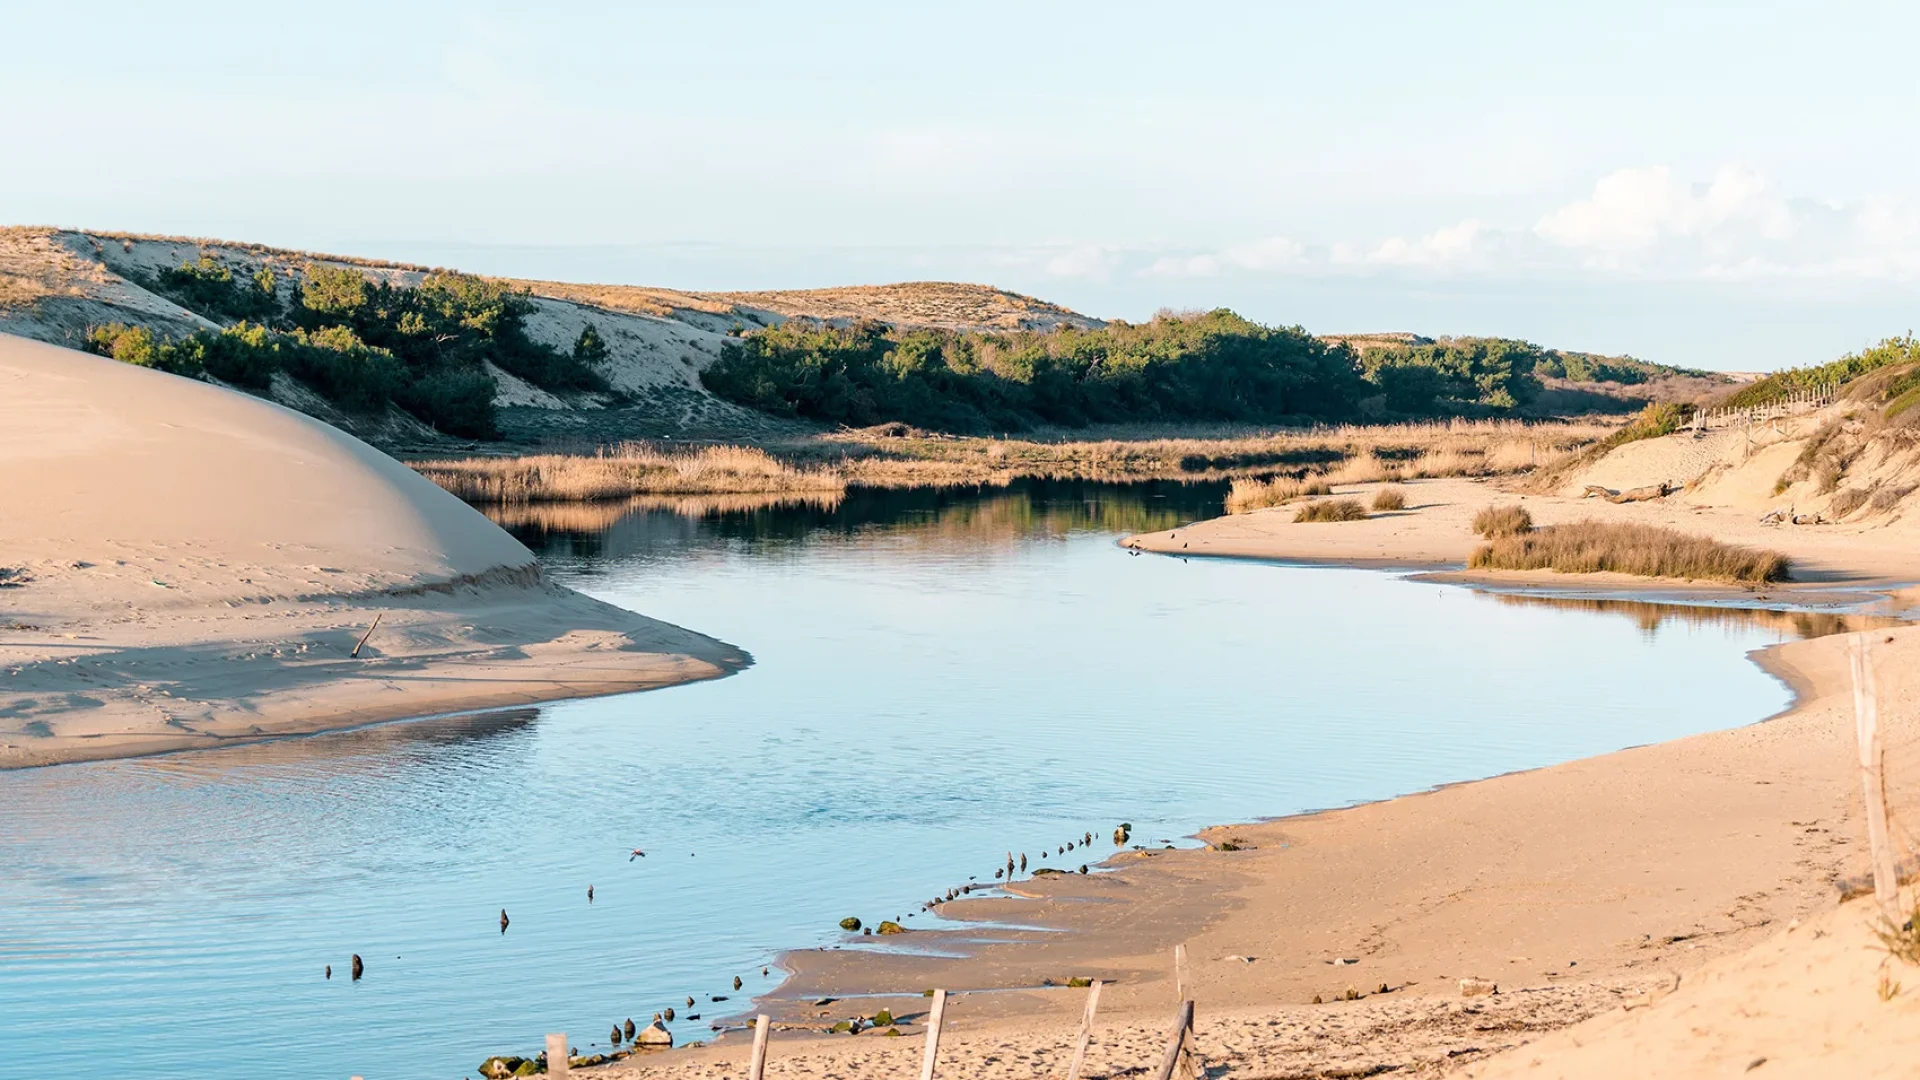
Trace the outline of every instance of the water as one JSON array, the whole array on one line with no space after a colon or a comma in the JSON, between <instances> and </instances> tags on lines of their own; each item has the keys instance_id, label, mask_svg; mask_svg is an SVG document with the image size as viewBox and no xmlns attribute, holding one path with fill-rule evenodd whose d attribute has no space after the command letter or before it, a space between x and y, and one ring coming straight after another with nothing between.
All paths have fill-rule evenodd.
<instances>
[{"instance_id":1,"label":"water","mask_svg":"<svg viewBox=\"0 0 1920 1080\"><path fill-rule=\"evenodd\" d=\"M1163 527L1218 511L1218 488L1023 485L1010 491L858 495L836 506L546 509L514 526L557 575L585 591L699 629L750 649L757 663L732 679L618 698L421 722L274 744L0 774L0 1046L9 1060L111 1062L112 1071L146 1076L468 1077L487 1054L534 1051L545 1031L564 1030L584 1049L626 1018L679 1005L684 1042L780 975L760 976L782 948L843 941L836 922L916 912L921 901L999 862L1132 821L1136 839L1179 838L1206 824L1358 802L1751 721L1782 708L1788 693L1744 656L1797 631L1787 621L1588 604L1588 611L1407 581L1385 573L1129 555L1113 545L1119 532ZM367 975L347 979L348 956L365 958Z\"/></svg>"}]
</instances>

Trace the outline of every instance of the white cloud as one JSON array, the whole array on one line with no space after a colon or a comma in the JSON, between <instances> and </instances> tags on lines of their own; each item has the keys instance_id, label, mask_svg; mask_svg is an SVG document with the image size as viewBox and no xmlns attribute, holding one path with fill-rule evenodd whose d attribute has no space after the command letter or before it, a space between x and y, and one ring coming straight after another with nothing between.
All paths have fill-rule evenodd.
<instances>
[{"instance_id":1,"label":"white cloud","mask_svg":"<svg viewBox=\"0 0 1920 1080\"><path fill-rule=\"evenodd\" d=\"M1365 257L1367 262L1405 266L1429 266L1456 265L1467 261L1475 255L1475 243L1487 227L1477 219L1466 219L1455 225L1439 229L1424 237L1410 241L1401 237L1393 237L1382 243Z\"/></svg>"},{"instance_id":2,"label":"white cloud","mask_svg":"<svg viewBox=\"0 0 1920 1080\"><path fill-rule=\"evenodd\" d=\"M1647 251L1673 239L1692 239L1709 245L1726 246L1755 241L1785 241L1793 237L1799 225L1794 209L1759 173L1740 166L1723 166L1709 183L1690 184L1676 178L1667 166L1617 170L1597 182L1591 198L1567 205L1541 218L1534 226L1535 234L1556 245L1615 255Z\"/></svg>"},{"instance_id":3,"label":"white cloud","mask_svg":"<svg viewBox=\"0 0 1920 1080\"><path fill-rule=\"evenodd\" d=\"M1143 276L1172 277L1215 277L1230 271L1268 271L1301 265L1307 262L1306 246L1285 236L1271 236L1244 244L1232 246L1218 251L1186 256L1162 256L1141 272Z\"/></svg>"},{"instance_id":4,"label":"white cloud","mask_svg":"<svg viewBox=\"0 0 1920 1080\"><path fill-rule=\"evenodd\" d=\"M1045 272L1054 277L1105 280L1122 261L1118 249L1096 244L1082 244L1069 247L1046 256L1043 265Z\"/></svg>"}]
</instances>

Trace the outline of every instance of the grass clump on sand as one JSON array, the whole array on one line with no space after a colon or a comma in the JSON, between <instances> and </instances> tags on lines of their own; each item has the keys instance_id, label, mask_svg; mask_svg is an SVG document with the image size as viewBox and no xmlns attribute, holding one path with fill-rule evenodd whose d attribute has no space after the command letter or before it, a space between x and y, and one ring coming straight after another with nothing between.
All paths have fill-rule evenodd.
<instances>
[{"instance_id":1,"label":"grass clump on sand","mask_svg":"<svg viewBox=\"0 0 1920 1080\"><path fill-rule=\"evenodd\" d=\"M1313 501L1300 508L1294 519L1295 523L1314 522L1334 522L1360 520L1369 517L1359 500L1348 498Z\"/></svg>"},{"instance_id":2,"label":"grass clump on sand","mask_svg":"<svg viewBox=\"0 0 1920 1080\"><path fill-rule=\"evenodd\" d=\"M1469 566L1476 569L1549 570L1564 573L1616 572L1634 575L1753 584L1785 580L1791 565L1787 557L1775 551L1746 548L1651 525L1587 521L1498 536L1472 553Z\"/></svg>"},{"instance_id":3,"label":"grass clump on sand","mask_svg":"<svg viewBox=\"0 0 1920 1080\"><path fill-rule=\"evenodd\" d=\"M471 503L506 504L549 501L614 499L646 494L843 492L845 479L829 470L795 468L754 447L720 446L688 451L665 452L634 442L590 456L550 455L417 462L412 467L442 488Z\"/></svg>"},{"instance_id":4,"label":"grass clump on sand","mask_svg":"<svg viewBox=\"0 0 1920 1080\"><path fill-rule=\"evenodd\" d=\"M1264 481L1255 479L1235 479L1225 502L1228 513L1245 513L1255 510L1281 505L1298 498L1330 495L1333 489L1323 480L1315 477L1302 480L1285 477L1279 477Z\"/></svg>"},{"instance_id":5,"label":"grass clump on sand","mask_svg":"<svg viewBox=\"0 0 1920 1080\"><path fill-rule=\"evenodd\" d=\"M1405 509L1406 502L1404 489L1397 486L1387 486L1377 490L1371 502L1371 508L1375 511L1397 511Z\"/></svg>"},{"instance_id":6,"label":"grass clump on sand","mask_svg":"<svg viewBox=\"0 0 1920 1080\"><path fill-rule=\"evenodd\" d=\"M1475 534L1488 539L1527 534L1533 530L1533 522L1526 508L1517 505L1487 506L1475 514L1472 525Z\"/></svg>"}]
</instances>

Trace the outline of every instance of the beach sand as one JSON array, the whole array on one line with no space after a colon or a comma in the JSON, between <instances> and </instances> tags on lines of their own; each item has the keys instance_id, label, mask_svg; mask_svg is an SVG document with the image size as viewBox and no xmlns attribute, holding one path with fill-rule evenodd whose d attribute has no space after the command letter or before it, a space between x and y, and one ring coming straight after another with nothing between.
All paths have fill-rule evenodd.
<instances>
[{"instance_id":1,"label":"beach sand","mask_svg":"<svg viewBox=\"0 0 1920 1080\"><path fill-rule=\"evenodd\" d=\"M923 1039L820 1034L836 1020L884 1007L918 1018L927 986L963 991L949 1002L941 1077L1061 1076L1087 991L1060 986L1073 976L1107 979L1086 1076L1136 1075L1157 1063L1176 1002L1170 951L1185 944L1199 1016L1195 1045L1215 1075L1312 1077L1393 1075L1736 1076L1764 1057L1769 1076L1909 1075L1920 971L1893 960L1890 975L1910 988L1883 1003L1876 989L1884 952L1870 947L1871 901L1840 903L1837 882L1868 870L1845 636L1787 642L1756 657L1797 692L1792 710L1760 723L1340 810L1205 830L1241 850L1120 851L1102 834L1086 861L1104 859L1107 872L1019 881L1008 892L943 904L942 913L975 927L911 932L887 946L789 952L790 980L757 1006L778 1020L769 1076L904 1074L917 1062ZM1912 605L1896 584L1920 578L1920 549L1906 526L1763 529L1745 507L1668 503L1628 505L1529 495L1524 501L1540 523L1584 519L1651 521L1791 553L1804 583L1758 591L1608 577L1447 574L1458 580L1606 595L1676 592L1717 599L1857 599L1876 589L1884 609ZM1481 505L1520 498L1481 481L1447 480L1408 484L1410 511L1356 523L1295 525L1286 509L1220 519L1125 541L1146 551L1456 569L1474 542L1466 523ZM1872 631L1896 822L1920 820L1920 626ZM684 1077L743 1073L747 1038L736 1032L717 1045L603 1066L607 1076ZM1463 997L1465 978L1497 983L1498 995Z\"/></svg>"},{"instance_id":2,"label":"beach sand","mask_svg":"<svg viewBox=\"0 0 1920 1080\"><path fill-rule=\"evenodd\" d=\"M532 553L478 513L372 447L316 421L245 394L16 337L0 335L0 470L7 479L0 547L0 768L206 747L454 711L649 688L726 674L749 662L739 649L545 582Z\"/></svg>"}]
</instances>

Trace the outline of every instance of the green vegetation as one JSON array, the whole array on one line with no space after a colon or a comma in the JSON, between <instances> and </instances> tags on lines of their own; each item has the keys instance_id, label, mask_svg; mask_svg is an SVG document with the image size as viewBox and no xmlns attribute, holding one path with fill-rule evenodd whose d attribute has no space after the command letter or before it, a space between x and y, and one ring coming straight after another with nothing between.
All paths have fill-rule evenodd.
<instances>
[{"instance_id":1,"label":"green vegetation","mask_svg":"<svg viewBox=\"0 0 1920 1080\"><path fill-rule=\"evenodd\" d=\"M1360 520L1368 517L1367 511L1357 499L1340 498L1308 502L1298 511L1294 519L1295 523L1318 522L1336 522Z\"/></svg>"},{"instance_id":2,"label":"green vegetation","mask_svg":"<svg viewBox=\"0 0 1920 1080\"><path fill-rule=\"evenodd\" d=\"M1669 402L1648 403L1636 418L1601 441L1598 445L1601 454L1628 443L1645 439L1662 437L1675 431L1691 419L1691 407Z\"/></svg>"},{"instance_id":3,"label":"green vegetation","mask_svg":"<svg viewBox=\"0 0 1920 1080\"><path fill-rule=\"evenodd\" d=\"M1825 364L1781 371L1742 387L1723 402L1726 407L1745 408L1767 405L1784 398L1797 391L1844 384L1870 373L1889 366L1920 361L1920 352L1910 334L1903 338L1888 338L1862 352L1852 353Z\"/></svg>"},{"instance_id":4,"label":"green vegetation","mask_svg":"<svg viewBox=\"0 0 1920 1080\"><path fill-rule=\"evenodd\" d=\"M174 300L190 310L218 319L266 322L277 318L283 311L275 276L270 269L261 269L249 279L237 278L227 266L203 254L196 263L184 263L177 269L162 269L149 284L153 290Z\"/></svg>"},{"instance_id":5,"label":"green vegetation","mask_svg":"<svg viewBox=\"0 0 1920 1080\"><path fill-rule=\"evenodd\" d=\"M604 391L609 385L596 368L609 354L595 327L587 326L569 354L530 340L523 323L534 308L526 293L495 281L452 273L429 273L415 286L376 279L350 267L311 263L299 278L282 283L266 268L245 279L205 254L197 261L155 274L152 287L205 316L235 322L220 331L200 331L178 340L160 338L143 328L112 324L91 329L85 347L101 355L190 377L209 376L253 391L267 390L276 371L291 376L344 410L372 416L394 405L447 434L487 439L497 434L492 401L497 387L488 363L550 391Z\"/></svg>"},{"instance_id":6,"label":"green vegetation","mask_svg":"<svg viewBox=\"0 0 1920 1080\"><path fill-rule=\"evenodd\" d=\"M1472 522L1472 528L1475 534L1488 539L1526 534L1533 530L1533 523L1530 514L1524 507L1515 504L1502 506L1488 506L1477 512Z\"/></svg>"},{"instance_id":7,"label":"green vegetation","mask_svg":"<svg viewBox=\"0 0 1920 1080\"><path fill-rule=\"evenodd\" d=\"M1230 421L1269 424L1375 415L1402 418L1508 414L1536 400L1542 374L1584 381L1639 382L1676 370L1631 359L1552 351L1523 341L1469 337L1425 344L1367 345L1357 356L1348 345L1324 343L1296 327L1268 327L1221 309L1201 314L1163 314L1144 324L1118 322L1096 329L980 333L898 328L870 321L842 327L801 319L744 334L702 378L717 395L763 411L856 427L897 421L940 431L1013 431L1044 425L1079 426L1100 422Z\"/></svg>"},{"instance_id":8,"label":"green vegetation","mask_svg":"<svg viewBox=\"0 0 1920 1080\"><path fill-rule=\"evenodd\" d=\"M702 374L708 388L724 398L770 412L858 426L894 420L939 430L988 431L1024 429L1041 424L1080 426L1095 422L1223 420L1272 424L1289 418L1343 415L1350 411L1360 383L1346 350L1319 341L1298 328L1269 328L1220 309L1197 317L1163 316L1143 325L1117 323L1100 329L978 334L928 329L901 329L867 321L843 328L799 319L746 335Z\"/></svg>"},{"instance_id":9,"label":"green vegetation","mask_svg":"<svg viewBox=\"0 0 1920 1080\"><path fill-rule=\"evenodd\" d=\"M1777 552L1740 547L1655 526L1586 521L1497 537L1473 552L1468 565L1477 569L1552 570L1565 573L1617 572L1639 576L1705 580L1741 584L1759 584L1786 579L1790 566L1789 559Z\"/></svg>"},{"instance_id":10,"label":"green vegetation","mask_svg":"<svg viewBox=\"0 0 1920 1080\"><path fill-rule=\"evenodd\" d=\"M1364 350L1358 361L1365 379L1383 393L1387 410L1413 416L1468 411L1475 405L1503 411L1530 404L1542 388L1535 369L1550 356L1548 351L1528 342L1490 338L1462 338L1425 345L1374 346Z\"/></svg>"}]
</instances>

